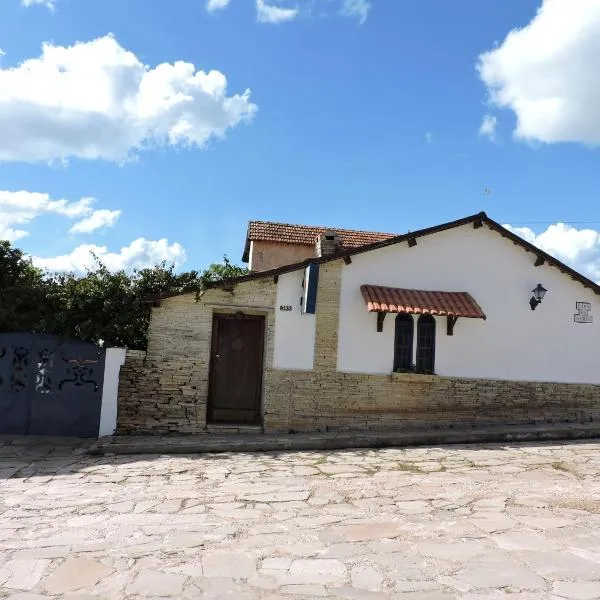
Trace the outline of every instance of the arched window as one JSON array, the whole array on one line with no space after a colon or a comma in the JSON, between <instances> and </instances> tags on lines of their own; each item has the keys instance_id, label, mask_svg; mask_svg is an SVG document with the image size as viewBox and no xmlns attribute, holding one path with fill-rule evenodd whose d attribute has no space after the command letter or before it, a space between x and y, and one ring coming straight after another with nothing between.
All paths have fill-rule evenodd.
<instances>
[{"instance_id":1,"label":"arched window","mask_svg":"<svg viewBox=\"0 0 600 600\"><path fill-rule=\"evenodd\" d=\"M418 372L427 373L434 373L435 357L435 339L436 325L434 317L428 314L419 316L417 327L417 342L416 367Z\"/></svg>"},{"instance_id":2,"label":"arched window","mask_svg":"<svg viewBox=\"0 0 600 600\"><path fill-rule=\"evenodd\" d=\"M396 316L395 327L394 367L394 371L406 369L409 369L412 364L413 352L413 334L414 328L413 319L410 314L401 313Z\"/></svg>"}]
</instances>

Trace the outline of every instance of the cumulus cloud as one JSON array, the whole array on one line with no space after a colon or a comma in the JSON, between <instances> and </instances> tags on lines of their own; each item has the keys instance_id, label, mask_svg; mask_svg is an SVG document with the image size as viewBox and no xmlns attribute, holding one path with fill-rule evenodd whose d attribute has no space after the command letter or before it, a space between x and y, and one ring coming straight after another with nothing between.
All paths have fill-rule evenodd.
<instances>
[{"instance_id":1,"label":"cumulus cloud","mask_svg":"<svg viewBox=\"0 0 600 600\"><path fill-rule=\"evenodd\" d=\"M359 19L359 23L362 24L367 20L368 14L371 8L371 3L366 0L344 0L341 11L342 15Z\"/></svg>"},{"instance_id":2,"label":"cumulus cloud","mask_svg":"<svg viewBox=\"0 0 600 600\"><path fill-rule=\"evenodd\" d=\"M231 0L208 0L206 7L209 12L226 9L229 4Z\"/></svg>"},{"instance_id":3,"label":"cumulus cloud","mask_svg":"<svg viewBox=\"0 0 600 600\"><path fill-rule=\"evenodd\" d=\"M48 193L42 193L26 191L14 191L0 190L0 238L13 242L28 235L28 231L23 228L33 220L44 215L55 215L70 219L82 219L71 228L70 233L89 233L98 229L114 225L122 211L93 210L94 198L84 197L74 202L70 202L64 199L52 200Z\"/></svg>"},{"instance_id":4,"label":"cumulus cloud","mask_svg":"<svg viewBox=\"0 0 600 600\"><path fill-rule=\"evenodd\" d=\"M598 57L600 53L600 2L596 0L543 0L541 7L527 26L511 31L500 45L479 57L478 69L481 77L488 89L491 102L497 106L512 110L517 117L516 138L547 143L564 142L578 142L594 145L600 144L600 79L598 75Z\"/></svg>"},{"instance_id":5,"label":"cumulus cloud","mask_svg":"<svg viewBox=\"0 0 600 600\"><path fill-rule=\"evenodd\" d=\"M100 229L113 226L121 215L121 210L114 210L100 209L92 212L90 216L76 223L70 228L69 233L91 233Z\"/></svg>"},{"instance_id":6,"label":"cumulus cloud","mask_svg":"<svg viewBox=\"0 0 600 600\"><path fill-rule=\"evenodd\" d=\"M77 247L69 254L50 258L32 257L33 262L36 266L54 272L69 272L82 273L95 266L95 256L111 271L139 269L153 266L164 261L177 267L184 263L186 259L186 253L183 247L177 243L170 244L167 239L152 241L142 238L138 238L117 252L110 252L106 246L100 246L92 244L83 244Z\"/></svg>"},{"instance_id":7,"label":"cumulus cloud","mask_svg":"<svg viewBox=\"0 0 600 600\"><path fill-rule=\"evenodd\" d=\"M83 217L92 213L93 198L83 198L75 202L69 203L66 199L52 200L48 194L25 191L14 191L0 190L0 238L13 242L28 235L28 231L22 228L39 216L53 214L72 219ZM14 226L22 226L17 228Z\"/></svg>"},{"instance_id":8,"label":"cumulus cloud","mask_svg":"<svg viewBox=\"0 0 600 600\"><path fill-rule=\"evenodd\" d=\"M228 129L251 119L258 109L250 100L250 90L228 97L226 76L217 70L205 72L186 62L162 63L153 68L142 63L135 54L121 47L112 35L67 47L44 44L40 57L28 60L13 68L0 68L0 161L64 161L72 157L122 162L140 151L159 145L202 148L210 139L223 137Z\"/></svg>"},{"instance_id":9,"label":"cumulus cloud","mask_svg":"<svg viewBox=\"0 0 600 600\"><path fill-rule=\"evenodd\" d=\"M294 8L284 8L268 4L263 0L256 0L256 6L257 22L276 24L292 20L298 16L298 9Z\"/></svg>"},{"instance_id":10,"label":"cumulus cloud","mask_svg":"<svg viewBox=\"0 0 600 600\"><path fill-rule=\"evenodd\" d=\"M495 140L495 136L497 123L497 117L487 114L483 118L479 131L480 135L488 138L493 141Z\"/></svg>"},{"instance_id":11,"label":"cumulus cloud","mask_svg":"<svg viewBox=\"0 0 600 600\"><path fill-rule=\"evenodd\" d=\"M35 5L39 5L44 6L50 10L54 12L56 3L55 0L21 0L21 5L25 7L29 7Z\"/></svg>"},{"instance_id":12,"label":"cumulus cloud","mask_svg":"<svg viewBox=\"0 0 600 600\"><path fill-rule=\"evenodd\" d=\"M21 229L15 229L2 224L0 219L0 240L4 240L8 241L12 243L30 234L26 231ZM1 220L1 214L0 217Z\"/></svg>"},{"instance_id":13,"label":"cumulus cloud","mask_svg":"<svg viewBox=\"0 0 600 600\"><path fill-rule=\"evenodd\" d=\"M563 223L551 224L543 233L536 234L530 227L514 227L510 225L504 225L511 231L572 267L593 280L600 283L600 232L592 229L579 229Z\"/></svg>"}]
</instances>

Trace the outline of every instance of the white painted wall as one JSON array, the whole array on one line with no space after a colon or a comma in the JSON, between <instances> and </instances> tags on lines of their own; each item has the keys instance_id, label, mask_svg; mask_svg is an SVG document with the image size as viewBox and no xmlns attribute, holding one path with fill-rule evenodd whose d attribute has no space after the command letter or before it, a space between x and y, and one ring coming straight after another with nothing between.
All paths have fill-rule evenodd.
<instances>
[{"instance_id":1,"label":"white painted wall","mask_svg":"<svg viewBox=\"0 0 600 600\"><path fill-rule=\"evenodd\" d=\"M360 291L361 284L443 291L465 291L471 293L487 315L487 320L459 318L452 336L446 336L446 318L436 318L437 329L435 371L438 375L519 380L600 383L600 297L551 266L533 267L535 256L485 226L477 230L468 225L418 239L417 246L410 248L404 243L353 256L351 265L344 266L342 277L338 351L338 371L389 374L393 369L394 314L386 315L383 333L376 332L376 314L368 313ZM575 301L591 302L594 320L592 324L574 324ZM532 312L529 306L530 291L540 282L549 290L542 303Z\"/></svg>"},{"instance_id":2,"label":"white painted wall","mask_svg":"<svg viewBox=\"0 0 600 600\"><path fill-rule=\"evenodd\" d=\"M106 353L100 422L99 433L99 437L114 435L116 430L117 418L117 406L118 388L120 367L124 364L126 356L126 350L119 348L107 348Z\"/></svg>"},{"instance_id":3,"label":"white painted wall","mask_svg":"<svg viewBox=\"0 0 600 600\"><path fill-rule=\"evenodd\" d=\"M312 370L314 361L315 329L316 322L314 314L302 314L300 302L302 294L302 282L304 275L304 269L294 272L280 275L277 287L277 297L275 309L275 334L273 367L277 369L304 370ZM280 306L292 306L292 311L281 311Z\"/></svg>"}]
</instances>

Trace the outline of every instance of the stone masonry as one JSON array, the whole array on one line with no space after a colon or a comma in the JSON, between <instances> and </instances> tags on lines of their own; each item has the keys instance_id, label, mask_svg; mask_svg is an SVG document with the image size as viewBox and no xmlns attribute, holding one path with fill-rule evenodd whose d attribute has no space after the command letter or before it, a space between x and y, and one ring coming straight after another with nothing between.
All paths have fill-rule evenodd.
<instances>
[{"instance_id":1,"label":"stone masonry","mask_svg":"<svg viewBox=\"0 0 600 600\"><path fill-rule=\"evenodd\" d=\"M206 431L206 412L213 313L247 313L266 316L266 340L263 406L264 431L271 432L407 428L456 428L483 425L553 423L590 423L600 419L600 386L588 385L455 378L410 374L373 375L337 372L337 347L342 260L321 264L317 300L314 370L310 371L277 370L272 368L276 287L272 278L256 279L238 285L232 290L209 289L197 302L193 293L171 298L153 311L148 353L130 353L121 372L119 396L118 434L202 433Z\"/></svg>"},{"instance_id":2,"label":"stone masonry","mask_svg":"<svg viewBox=\"0 0 600 600\"><path fill-rule=\"evenodd\" d=\"M389 376L348 373L269 370L267 375L265 431L319 431L341 429L381 429L415 427L459 428L472 425L554 423L564 422L587 423L600 420L600 390L598 386L583 385L453 378L407 374L393 374Z\"/></svg>"},{"instance_id":3,"label":"stone masonry","mask_svg":"<svg viewBox=\"0 0 600 600\"><path fill-rule=\"evenodd\" d=\"M265 364L272 365L274 326L273 310L276 294L276 286L272 279L264 278L237 285L234 290L209 289L196 301L195 294L187 294L164 300L159 308L153 309L149 335L148 353L130 352L120 374L117 433L122 434L200 433L206 430L206 413L213 314L218 313L229 314L239 312L264 315L266 319Z\"/></svg>"},{"instance_id":4,"label":"stone masonry","mask_svg":"<svg viewBox=\"0 0 600 600\"><path fill-rule=\"evenodd\" d=\"M335 372L337 365L337 349L339 318L339 304L343 261L339 260L320 265L318 292L317 297L316 326L314 372Z\"/></svg>"}]
</instances>

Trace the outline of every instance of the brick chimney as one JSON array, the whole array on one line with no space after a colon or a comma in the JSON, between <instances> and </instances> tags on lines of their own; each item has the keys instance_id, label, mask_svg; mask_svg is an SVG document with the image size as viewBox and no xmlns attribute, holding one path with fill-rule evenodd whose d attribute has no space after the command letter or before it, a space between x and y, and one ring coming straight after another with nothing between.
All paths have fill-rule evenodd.
<instances>
[{"instance_id":1,"label":"brick chimney","mask_svg":"<svg viewBox=\"0 0 600 600\"><path fill-rule=\"evenodd\" d=\"M341 238L337 233L331 230L326 231L318 237L316 245L316 253L318 257L327 256L335 253L342 249Z\"/></svg>"}]
</instances>

